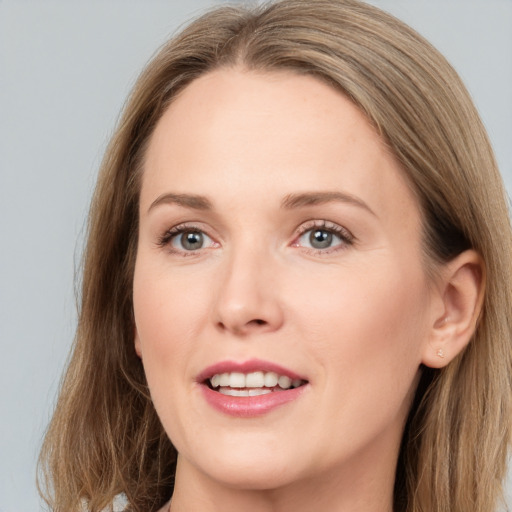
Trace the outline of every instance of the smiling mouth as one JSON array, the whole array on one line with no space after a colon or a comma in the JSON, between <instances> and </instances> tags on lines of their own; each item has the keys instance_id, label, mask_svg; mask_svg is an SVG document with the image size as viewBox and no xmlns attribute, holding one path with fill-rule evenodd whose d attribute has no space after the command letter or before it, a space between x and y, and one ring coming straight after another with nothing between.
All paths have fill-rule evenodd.
<instances>
[{"instance_id":1,"label":"smiling mouth","mask_svg":"<svg viewBox=\"0 0 512 512\"><path fill-rule=\"evenodd\" d=\"M215 374L204 382L209 388L224 395L238 397L244 397L259 396L276 392L281 392L300 387L305 385L308 381L301 379L293 379L285 375L280 375L275 372L269 372L257 371L248 373L237 372L221 373Z\"/></svg>"}]
</instances>

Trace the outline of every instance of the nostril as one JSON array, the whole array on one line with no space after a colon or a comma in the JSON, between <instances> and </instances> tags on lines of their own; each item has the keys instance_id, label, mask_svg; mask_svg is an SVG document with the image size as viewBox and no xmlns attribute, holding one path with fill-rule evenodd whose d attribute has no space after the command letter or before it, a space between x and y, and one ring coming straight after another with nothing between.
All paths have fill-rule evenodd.
<instances>
[{"instance_id":1,"label":"nostril","mask_svg":"<svg viewBox=\"0 0 512 512\"><path fill-rule=\"evenodd\" d=\"M263 326L268 324L268 322L262 319L254 319L245 324L247 326ZM224 329L228 329L227 325L221 321L220 320L217 324L219 328ZM235 330L239 330L237 329L235 328Z\"/></svg>"}]
</instances>

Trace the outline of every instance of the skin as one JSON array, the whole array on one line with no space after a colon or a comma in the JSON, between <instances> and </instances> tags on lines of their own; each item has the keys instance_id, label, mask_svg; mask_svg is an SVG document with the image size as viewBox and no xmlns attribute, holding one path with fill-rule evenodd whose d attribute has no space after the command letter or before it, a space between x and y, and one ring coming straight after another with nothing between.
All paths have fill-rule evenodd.
<instances>
[{"instance_id":1,"label":"skin","mask_svg":"<svg viewBox=\"0 0 512 512\"><path fill-rule=\"evenodd\" d=\"M140 199L140 232L134 279L135 347L143 362L154 404L164 427L179 453L172 511L299 511L391 512L395 466L404 424L418 380L421 362L443 366L463 348L465 338L444 347L444 360L435 357L438 343L458 308L458 287L446 284L458 270L461 281L474 283L466 301L474 316L479 294L473 256L442 272L441 284L429 282L422 264L421 213L396 161L360 111L340 93L314 78L285 72L260 73L238 69L221 69L198 78L181 93L158 122L147 152ZM285 366L308 380L307 388L298 399L256 418L235 418L215 410L205 401L195 377L208 366L223 360L245 361L254 357ZM283 208L282 201L294 194L340 192L345 198ZM204 247L192 251L184 249L179 235L171 237L168 230L184 223L188 230L204 232ZM330 248L312 248L309 237L312 221L327 232L342 228L343 238L335 234ZM200 195L207 199L211 208L203 209L170 201L154 202L167 193Z\"/></svg>"}]
</instances>

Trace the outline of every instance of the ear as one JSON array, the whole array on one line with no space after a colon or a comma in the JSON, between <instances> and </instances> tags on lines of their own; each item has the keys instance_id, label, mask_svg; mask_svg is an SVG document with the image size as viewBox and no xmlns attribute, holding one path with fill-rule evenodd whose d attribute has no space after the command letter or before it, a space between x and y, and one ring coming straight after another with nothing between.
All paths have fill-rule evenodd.
<instances>
[{"instance_id":1,"label":"ear","mask_svg":"<svg viewBox=\"0 0 512 512\"><path fill-rule=\"evenodd\" d=\"M435 309L432 320L429 338L429 342L425 344L422 356L422 364L432 368L440 368L444 367L463 351L469 342L476 328L483 302L485 287L485 266L481 257L475 250L467 250L443 266L436 282L435 300L441 307Z\"/></svg>"},{"instance_id":2,"label":"ear","mask_svg":"<svg viewBox=\"0 0 512 512\"><path fill-rule=\"evenodd\" d=\"M137 328L135 325L134 330L134 343L135 351L137 355L141 360L142 358L142 354L140 338L139 337Z\"/></svg>"}]
</instances>

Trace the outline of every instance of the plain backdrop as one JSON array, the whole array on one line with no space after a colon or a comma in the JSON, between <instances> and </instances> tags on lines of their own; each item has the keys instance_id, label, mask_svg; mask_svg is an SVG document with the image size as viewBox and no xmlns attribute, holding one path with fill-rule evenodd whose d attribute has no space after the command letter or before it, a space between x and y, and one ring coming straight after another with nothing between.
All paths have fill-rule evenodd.
<instances>
[{"instance_id":1,"label":"plain backdrop","mask_svg":"<svg viewBox=\"0 0 512 512\"><path fill-rule=\"evenodd\" d=\"M165 1L147 0L100 1L0 0L0 355L0 512L30 512L42 510L35 487L35 464L43 432L51 414L59 382L73 336L76 320L74 290L75 267L80 255L85 218L100 159L124 101L139 71L158 47L187 20L219 2L208 0ZM466 82L489 131L509 192L512 188L512 0L375 0L371 1L403 19L432 41L449 59Z\"/></svg>"}]
</instances>

